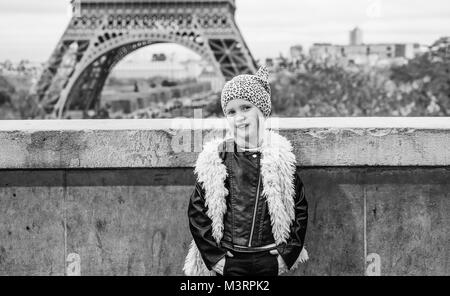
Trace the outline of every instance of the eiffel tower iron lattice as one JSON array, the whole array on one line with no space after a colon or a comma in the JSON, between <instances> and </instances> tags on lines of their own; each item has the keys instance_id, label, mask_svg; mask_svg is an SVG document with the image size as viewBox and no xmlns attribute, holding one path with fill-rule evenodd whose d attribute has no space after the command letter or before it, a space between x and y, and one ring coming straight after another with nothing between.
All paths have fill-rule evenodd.
<instances>
[{"instance_id":1,"label":"eiffel tower iron lattice","mask_svg":"<svg viewBox=\"0 0 450 296\"><path fill-rule=\"evenodd\" d=\"M193 51L209 63L223 82L239 74L252 73L256 72L256 64L236 24L234 16L236 8L234 0L72 0L73 16L50 58L34 90L40 104L47 111L60 119L67 110L96 110L99 106L101 92L108 76L115 65L126 56L137 49L157 43L176 43Z\"/></svg>"}]
</instances>

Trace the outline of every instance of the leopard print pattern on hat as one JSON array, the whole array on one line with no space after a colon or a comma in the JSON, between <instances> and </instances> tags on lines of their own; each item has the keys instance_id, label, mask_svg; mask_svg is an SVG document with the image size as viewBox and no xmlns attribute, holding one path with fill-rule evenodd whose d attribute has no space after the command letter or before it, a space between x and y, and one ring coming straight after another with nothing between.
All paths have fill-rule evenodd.
<instances>
[{"instance_id":1,"label":"leopard print pattern on hat","mask_svg":"<svg viewBox=\"0 0 450 296\"><path fill-rule=\"evenodd\" d=\"M258 108L259 108L265 117L268 117L271 113L271 95L270 86L268 80L268 72L265 67L261 67L255 75L243 74L235 77L226 83L222 91L221 98L222 111L225 113L225 108L230 101L236 99L242 99L250 102Z\"/></svg>"}]
</instances>

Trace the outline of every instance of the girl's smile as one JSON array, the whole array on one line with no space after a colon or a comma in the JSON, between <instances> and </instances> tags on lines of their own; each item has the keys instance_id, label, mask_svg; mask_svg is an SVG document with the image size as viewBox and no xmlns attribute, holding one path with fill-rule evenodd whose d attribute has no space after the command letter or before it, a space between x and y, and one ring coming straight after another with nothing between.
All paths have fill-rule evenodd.
<instances>
[{"instance_id":1,"label":"girl's smile","mask_svg":"<svg viewBox=\"0 0 450 296\"><path fill-rule=\"evenodd\" d=\"M237 125L237 128L244 128L250 125L246 123L245 124L241 124Z\"/></svg>"}]
</instances>

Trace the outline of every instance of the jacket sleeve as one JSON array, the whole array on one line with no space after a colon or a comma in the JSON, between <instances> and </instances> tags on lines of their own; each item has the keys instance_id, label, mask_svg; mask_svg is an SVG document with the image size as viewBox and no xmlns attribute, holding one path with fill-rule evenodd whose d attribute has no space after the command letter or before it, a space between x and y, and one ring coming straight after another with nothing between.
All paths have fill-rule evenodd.
<instances>
[{"instance_id":1,"label":"jacket sleeve","mask_svg":"<svg viewBox=\"0 0 450 296\"><path fill-rule=\"evenodd\" d=\"M297 259L303 247L304 243L307 226L308 214L308 204L305 196L303 183L297 172L295 175L295 197L294 201L295 205L295 219L292 224L290 228L290 236L287 242L282 244L277 247L278 252L282 257L289 270Z\"/></svg>"},{"instance_id":2,"label":"jacket sleeve","mask_svg":"<svg viewBox=\"0 0 450 296\"><path fill-rule=\"evenodd\" d=\"M196 182L194 191L191 195L188 208L189 226L194 240L205 264L210 271L214 265L226 254L225 250L219 247L212 235L212 220L206 215L207 209L205 203L204 190L199 182Z\"/></svg>"}]
</instances>

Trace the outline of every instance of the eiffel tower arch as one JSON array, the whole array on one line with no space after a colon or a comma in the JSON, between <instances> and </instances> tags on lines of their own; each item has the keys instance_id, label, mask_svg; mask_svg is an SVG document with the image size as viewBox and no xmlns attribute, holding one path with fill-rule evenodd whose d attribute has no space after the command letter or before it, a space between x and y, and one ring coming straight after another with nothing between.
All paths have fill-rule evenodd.
<instances>
[{"instance_id":1,"label":"eiffel tower arch","mask_svg":"<svg viewBox=\"0 0 450 296\"><path fill-rule=\"evenodd\" d=\"M94 110L98 108L102 89L109 74L115 65L127 55L140 48L159 43L176 43L193 51L210 63L217 74L224 82L239 74L256 72L256 64L235 22L235 0L72 0L74 15L51 56L34 90L41 106L49 113L60 119L67 110Z\"/></svg>"}]
</instances>

